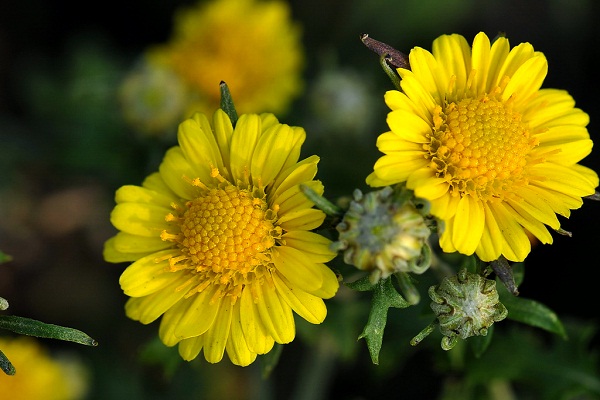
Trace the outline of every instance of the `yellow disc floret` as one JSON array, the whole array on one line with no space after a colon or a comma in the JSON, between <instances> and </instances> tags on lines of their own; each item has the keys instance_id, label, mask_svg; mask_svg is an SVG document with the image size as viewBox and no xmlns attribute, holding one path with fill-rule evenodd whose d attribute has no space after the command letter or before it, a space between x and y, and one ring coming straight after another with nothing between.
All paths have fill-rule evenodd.
<instances>
[{"instance_id":1,"label":"yellow disc floret","mask_svg":"<svg viewBox=\"0 0 600 400\"><path fill-rule=\"evenodd\" d=\"M528 155L538 143L530 134L527 124L523 122L520 114L512 109L510 101L505 102L484 95L479 98L466 98L459 101L450 103L445 107L437 106L434 111L434 127L429 143L425 143L423 147L437 176L444 179L449 183L451 196L469 194L485 201L502 198L504 192L514 186L526 182L526 168L528 164Z\"/></svg>"},{"instance_id":2,"label":"yellow disc floret","mask_svg":"<svg viewBox=\"0 0 600 400\"><path fill-rule=\"evenodd\" d=\"M255 279L259 279L271 267L271 250L281 236L281 228L275 225L276 211L269 208L264 198L256 197L257 190L241 189L231 184L222 188L211 188L202 195L186 203L186 207L181 213L179 218L170 213L166 219L178 222L181 233L176 236L165 231L161 235L162 239L176 242L182 254L170 259L170 271L188 270L192 273L195 284L189 290L188 297L213 284L221 287L217 292L218 296L230 296L232 303L236 301L244 286Z\"/></svg>"}]
</instances>

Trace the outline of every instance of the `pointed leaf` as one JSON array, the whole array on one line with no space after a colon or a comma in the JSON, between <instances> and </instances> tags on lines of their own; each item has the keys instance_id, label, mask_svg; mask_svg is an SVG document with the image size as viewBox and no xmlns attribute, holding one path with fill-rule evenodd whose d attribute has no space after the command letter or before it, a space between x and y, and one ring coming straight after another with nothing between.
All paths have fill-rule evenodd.
<instances>
[{"instance_id":1,"label":"pointed leaf","mask_svg":"<svg viewBox=\"0 0 600 400\"><path fill-rule=\"evenodd\" d=\"M474 354L476 358L480 358L485 352L488 348L492 340L494 329L494 324L487 329L487 335L483 336L475 336L469 339L469 343L471 344Z\"/></svg>"},{"instance_id":2,"label":"pointed leaf","mask_svg":"<svg viewBox=\"0 0 600 400\"><path fill-rule=\"evenodd\" d=\"M390 278L378 282L373 288L373 295L371 309L366 326L358 339L364 338L366 340L368 349L373 363L378 365L378 360L379 354L382 344L384 330L387 322L387 315L389 307L400 308L405 308L411 306L395 289Z\"/></svg>"},{"instance_id":3,"label":"pointed leaf","mask_svg":"<svg viewBox=\"0 0 600 400\"><path fill-rule=\"evenodd\" d=\"M96 346L99 344L96 341L83 332L75 329L46 323L32 319L15 316L0 316L0 329L6 329L16 333L45 338L49 338L73 342L90 346Z\"/></svg>"},{"instance_id":4,"label":"pointed leaf","mask_svg":"<svg viewBox=\"0 0 600 400\"><path fill-rule=\"evenodd\" d=\"M14 375L16 372L15 368L2 351L0 351L0 368L5 374L10 375Z\"/></svg>"},{"instance_id":5,"label":"pointed leaf","mask_svg":"<svg viewBox=\"0 0 600 400\"><path fill-rule=\"evenodd\" d=\"M530 299L513 296L503 285L497 284L500 300L504 304L508 311L508 319L516 321L549 331L558 335L564 339L568 338L564 327L556 313L542 303Z\"/></svg>"},{"instance_id":6,"label":"pointed leaf","mask_svg":"<svg viewBox=\"0 0 600 400\"><path fill-rule=\"evenodd\" d=\"M264 379L268 378L277 365L283 349L283 346L277 343L275 343L272 350L265 354L260 356L261 364L262 377Z\"/></svg>"}]
</instances>

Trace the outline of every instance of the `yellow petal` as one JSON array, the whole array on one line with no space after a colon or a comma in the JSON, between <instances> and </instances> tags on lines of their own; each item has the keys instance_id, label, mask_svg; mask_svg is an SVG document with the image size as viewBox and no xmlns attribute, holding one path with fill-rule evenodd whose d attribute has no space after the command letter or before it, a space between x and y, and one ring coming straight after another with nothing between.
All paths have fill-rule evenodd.
<instances>
[{"instance_id":1,"label":"yellow petal","mask_svg":"<svg viewBox=\"0 0 600 400\"><path fill-rule=\"evenodd\" d=\"M501 78L500 74L501 70L504 65L510 51L509 41L504 37L498 37L492 45L490 53L490 60L485 93L489 92L498 85Z\"/></svg>"},{"instance_id":2,"label":"yellow petal","mask_svg":"<svg viewBox=\"0 0 600 400\"><path fill-rule=\"evenodd\" d=\"M103 253L103 257L107 262L116 263L120 263L130 261L135 261L152 253L155 251L148 251L132 253L130 252L122 252L116 249L115 244L116 236L107 240L104 245Z\"/></svg>"},{"instance_id":3,"label":"yellow petal","mask_svg":"<svg viewBox=\"0 0 600 400\"><path fill-rule=\"evenodd\" d=\"M448 86L448 77L433 55L425 49L418 47L414 47L409 54L409 60L411 71L399 69L398 72L403 79L413 74L416 78L432 96L437 104L443 104Z\"/></svg>"},{"instance_id":4,"label":"yellow petal","mask_svg":"<svg viewBox=\"0 0 600 400\"><path fill-rule=\"evenodd\" d=\"M124 232L118 232L115 237L112 237L114 249L121 253L148 253L146 254L157 252L173 246L173 242L164 241L158 237L147 237L131 234Z\"/></svg>"},{"instance_id":5,"label":"yellow petal","mask_svg":"<svg viewBox=\"0 0 600 400\"><path fill-rule=\"evenodd\" d=\"M278 175L273 185L273 190L270 197L274 198L290 188L302 183L311 181L315 176L317 172L317 165L319 161L319 156L311 156L284 170Z\"/></svg>"},{"instance_id":6,"label":"yellow petal","mask_svg":"<svg viewBox=\"0 0 600 400\"><path fill-rule=\"evenodd\" d=\"M339 288L339 282L338 278L334 272L324 264L316 264L318 270L321 275L323 283L319 289L310 291L307 291L308 293L323 299L328 299L333 297L336 293Z\"/></svg>"},{"instance_id":7,"label":"yellow petal","mask_svg":"<svg viewBox=\"0 0 600 400\"><path fill-rule=\"evenodd\" d=\"M115 199L116 203L125 203L129 202L134 203L138 203L151 204L157 206L161 206L168 211L172 210L171 204L177 199L173 198L168 195L148 189L143 187L131 185L127 185L119 188L115 194Z\"/></svg>"},{"instance_id":8,"label":"yellow petal","mask_svg":"<svg viewBox=\"0 0 600 400\"><path fill-rule=\"evenodd\" d=\"M396 104L392 103L395 107L389 107L393 110L403 110L416 115L421 119L425 121L431 126L433 125L433 121L431 112L437 104L431 94L416 77L414 74L407 74L401 81L401 85L405 98L391 99L396 101Z\"/></svg>"},{"instance_id":9,"label":"yellow petal","mask_svg":"<svg viewBox=\"0 0 600 400\"><path fill-rule=\"evenodd\" d=\"M161 232L169 229L169 224L165 220L165 216L169 213L162 207L150 204L134 203L120 203L115 206L110 216L111 223L119 230L135 235L147 237L159 237Z\"/></svg>"},{"instance_id":10,"label":"yellow petal","mask_svg":"<svg viewBox=\"0 0 600 400\"><path fill-rule=\"evenodd\" d=\"M237 301L233 306L233 311L231 323L231 330L226 345L226 349L228 356L234 365L246 366L252 363L257 358L257 353L250 351L242 328L240 310L240 301Z\"/></svg>"},{"instance_id":11,"label":"yellow petal","mask_svg":"<svg viewBox=\"0 0 600 400\"><path fill-rule=\"evenodd\" d=\"M190 179L196 178L196 174L185 157L182 151L179 147L173 147L167 151L163 160L159 167L159 170L161 177L170 189L181 199L193 199L197 193L197 189L183 179L186 177Z\"/></svg>"},{"instance_id":12,"label":"yellow petal","mask_svg":"<svg viewBox=\"0 0 600 400\"><path fill-rule=\"evenodd\" d=\"M230 146L230 160L231 174L234 182L240 181L246 183L250 173L250 168L252 157L259 139L262 133L261 128L261 121L258 115L252 114L244 114L239 119L235 127Z\"/></svg>"},{"instance_id":13,"label":"yellow petal","mask_svg":"<svg viewBox=\"0 0 600 400\"><path fill-rule=\"evenodd\" d=\"M180 339L185 339L203 334L213 325L220 307L221 299L212 300L218 288L218 285L213 285L201 292L190 297L191 303L184 313L183 312L173 332L174 335Z\"/></svg>"},{"instance_id":14,"label":"yellow petal","mask_svg":"<svg viewBox=\"0 0 600 400\"><path fill-rule=\"evenodd\" d=\"M227 114L222 109L217 109L213 116L214 131L214 135L225 167L229 170L230 160L230 145L233 132L233 126Z\"/></svg>"},{"instance_id":15,"label":"yellow petal","mask_svg":"<svg viewBox=\"0 0 600 400\"><path fill-rule=\"evenodd\" d=\"M252 157L251 166L251 174L254 180L255 184L259 184L262 187L269 185L280 172L294 143L294 134L292 129L288 125L278 124L268 129L258 140L255 151Z\"/></svg>"},{"instance_id":16,"label":"yellow petal","mask_svg":"<svg viewBox=\"0 0 600 400\"><path fill-rule=\"evenodd\" d=\"M542 163L531 168L531 174L535 176L542 176L546 178L535 182L535 185L553 190L572 196L581 197L594 194L596 186L583 176L578 173L570 167L552 163Z\"/></svg>"},{"instance_id":17,"label":"yellow petal","mask_svg":"<svg viewBox=\"0 0 600 400\"><path fill-rule=\"evenodd\" d=\"M540 240L541 243L546 244L551 244L554 240L544 224L531 215L517 202L511 203L506 203L506 208L510 215L522 226L528 231Z\"/></svg>"},{"instance_id":18,"label":"yellow petal","mask_svg":"<svg viewBox=\"0 0 600 400\"><path fill-rule=\"evenodd\" d=\"M469 45L463 36L456 34L450 35L443 35L434 40L432 48L432 53L440 65L441 70L445 71L448 77L455 77L457 90L465 90L468 73L471 69L471 50Z\"/></svg>"},{"instance_id":19,"label":"yellow petal","mask_svg":"<svg viewBox=\"0 0 600 400\"><path fill-rule=\"evenodd\" d=\"M292 313L291 308L285 301L281 301L272 282L266 282L261 285L256 285L256 289L259 294L259 299L257 303L257 307L261 319L266 329L276 342L283 344L291 342L295 336L295 325Z\"/></svg>"},{"instance_id":20,"label":"yellow petal","mask_svg":"<svg viewBox=\"0 0 600 400\"><path fill-rule=\"evenodd\" d=\"M186 294L186 290L180 290L176 292L181 294L182 299L165 312L161 320L159 328L159 336L163 343L168 346L173 346L182 340L173 334L178 325L179 321L193 302L191 298L185 299L182 297Z\"/></svg>"},{"instance_id":21,"label":"yellow petal","mask_svg":"<svg viewBox=\"0 0 600 400\"><path fill-rule=\"evenodd\" d=\"M195 359L198 355L202 349L204 344L204 335L193 337L194 338L185 339L179 342L178 351L183 360L187 361L191 361Z\"/></svg>"},{"instance_id":22,"label":"yellow petal","mask_svg":"<svg viewBox=\"0 0 600 400\"><path fill-rule=\"evenodd\" d=\"M309 322L313 324L320 324L325 319L327 312L326 307L322 299L305 292L291 284L282 276L281 277L276 273L271 276L273 276L273 280L278 293L296 313Z\"/></svg>"},{"instance_id":23,"label":"yellow petal","mask_svg":"<svg viewBox=\"0 0 600 400\"><path fill-rule=\"evenodd\" d=\"M476 253L481 260L487 262L493 261L498 259L502 253L503 245L505 242L500 229L487 203L484 204L485 224L481 239L476 251Z\"/></svg>"},{"instance_id":24,"label":"yellow petal","mask_svg":"<svg viewBox=\"0 0 600 400\"><path fill-rule=\"evenodd\" d=\"M149 174L145 179L142 184L143 187L156 192L160 193L173 199L178 199L178 197L167 185L162 178L160 172L156 172Z\"/></svg>"},{"instance_id":25,"label":"yellow petal","mask_svg":"<svg viewBox=\"0 0 600 400\"><path fill-rule=\"evenodd\" d=\"M468 255L473 254L479 244L483 232L485 221L485 215L481 201L469 195L464 195L459 201L456 213L453 222L453 233L452 240L455 247L459 252Z\"/></svg>"},{"instance_id":26,"label":"yellow petal","mask_svg":"<svg viewBox=\"0 0 600 400\"><path fill-rule=\"evenodd\" d=\"M319 273L318 268L314 262L300 251L294 248L286 246L279 246L277 249L277 255L274 257L273 262L278 271L289 280L292 284L296 285L302 289L307 291L319 289L323 283L321 274Z\"/></svg>"},{"instance_id":27,"label":"yellow petal","mask_svg":"<svg viewBox=\"0 0 600 400\"><path fill-rule=\"evenodd\" d=\"M393 132L399 136L399 138L415 143L428 143L430 140L428 136L431 132L432 128L431 124L425 120L411 112L400 109L389 113L387 117L387 123L391 130Z\"/></svg>"},{"instance_id":28,"label":"yellow petal","mask_svg":"<svg viewBox=\"0 0 600 400\"><path fill-rule=\"evenodd\" d=\"M273 200L274 204L279 204L279 209L278 213L282 215L304 209L310 208L315 204L301 191L299 186L295 186L282 193ZM322 194L324 189L322 183L319 181L310 181L303 184L317 193Z\"/></svg>"},{"instance_id":29,"label":"yellow petal","mask_svg":"<svg viewBox=\"0 0 600 400\"><path fill-rule=\"evenodd\" d=\"M490 204L490 208L506 243L503 247L503 254L509 261L522 262L531 250L531 245L530 241L522 227L510 213L506 209L502 202Z\"/></svg>"},{"instance_id":30,"label":"yellow petal","mask_svg":"<svg viewBox=\"0 0 600 400\"><path fill-rule=\"evenodd\" d=\"M178 140L182 151L194 172L190 178L198 178L203 182L211 182L211 167L216 167L223 172L223 162L221 159L220 152L211 128L205 116L201 114L196 114L194 119L188 119L179 125L178 136ZM201 123L198 119L204 120Z\"/></svg>"},{"instance_id":31,"label":"yellow petal","mask_svg":"<svg viewBox=\"0 0 600 400\"><path fill-rule=\"evenodd\" d=\"M313 263L325 263L333 259L338 254L330 249L331 241L323 236L313 232L303 231L291 231L286 233L281 237L285 245L299 250L309 258Z\"/></svg>"},{"instance_id":32,"label":"yellow petal","mask_svg":"<svg viewBox=\"0 0 600 400\"><path fill-rule=\"evenodd\" d=\"M169 262L166 257L178 255L181 251L174 249L154 253L138 260L127 267L120 277L119 282L121 287L125 294L131 297L140 297L148 295L182 278L182 271L174 272L169 272Z\"/></svg>"},{"instance_id":33,"label":"yellow petal","mask_svg":"<svg viewBox=\"0 0 600 400\"><path fill-rule=\"evenodd\" d=\"M182 283L177 281L159 291L144 297L136 298L131 298L127 301L125 309L128 317L134 320L137 320L143 324L148 324L154 321L169 310L183 298L186 291L176 290Z\"/></svg>"},{"instance_id":34,"label":"yellow petal","mask_svg":"<svg viewBox=\"0 0 600 400\"><path fill-rule=\"evenodd\" d=\"M474 37L472 48L472 68L475 72L474 81L472 84L472 89L476 97L486 92L487 78L490 66L491 50L490 40L486 34L481 32Z\"/></svg>"},{"instance_id":35,"label":"yellow petal","mask_svg":"<svg viewBox=\"0 0 600 400\"><path fill-rule=\"evenodd\" d=\"M217 315L211 327L204 335L204 344L203 348L204 352L204 356L207 361L211 363L218 363L223 357L227 341L230 334L233 306L230 301L227 299L221 302Z\"/></svg>"},{"instance_id":36,"label":"yellow petal","mask_svg":"<svg viewBox=\"0 0 600 400\"><path fill-rule=\"evenodd\" d=\"M547 74L548 68L547 60L540 52L536 56L525 61L514 73L506 87L501 97L505 101L514 95L515 103L517 107L529 100L540 88Z\"/></svg>"},{"instance_id":37,"label":"yellow petal","mask_svg":"<svg viewBox=\"0 0 600 400\"><path fill-rule=\"evenodd\" d=\"M390 184L400 183L406 181L409 177L415 171L427 166L430 162L421 154L412 154L411 157L406 157L404 153L402 152L398 154L395 153L383 156L375 163L374 167L375 173L377 178Z\"/></svg>"},{"instance_id":38,"label":"yellow petal","mask_svg":"<svg viewBox=\"0 0 600 400\"><path fill-rule=\"evenodd\" d=\"M265 327L262 321L252 295L252 290L250 286L246 286L243 290L240 300L240 324L249 349L251 351L258 354L265 354L271 350L274 344L274 340ZM254 283L255 288L260 284Z\"/></svg>"},{"instance_id":39,"label":"yellow petal","mask_svg":"<svg viewBox=\"0 0 600 400\"><path fill-rule=\"evenodd\" d=\"M325 218L325 214L321 210L315 209L303 209L280 216L278 220L278 224L284 231L303 230L312 230L321 226Z\"/></svg>"}]
</instances>

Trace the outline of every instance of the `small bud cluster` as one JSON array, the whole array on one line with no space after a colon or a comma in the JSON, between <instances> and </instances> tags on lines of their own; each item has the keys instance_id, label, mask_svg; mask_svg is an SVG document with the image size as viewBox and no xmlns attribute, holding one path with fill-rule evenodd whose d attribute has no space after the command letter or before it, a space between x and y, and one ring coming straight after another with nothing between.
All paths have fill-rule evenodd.
<instances>
[{"instance_id":1,"label":"small bud cluster","mask_svg":"<svg viewBox=\"0 0 600 400\"><path fill-rule=\"evenodd\" d=\"M505 306L499 300L495 280L487 279L477 274L470 273L465 269L461 269L458 274L444 279L440 284L430 287L429 295L432 300L431 307L437 317L441 333L445 336L442 340L442 348L449 351L457 342L459 337L463 339L478 335L485 336L490 326L495 322L501 321L507 317L508 312Z\"/></svg>"},{"instance_id":2,"label":"small bud cluster","mask_svg":"<svg viewBox=\"0 0 600 400\"><path fill-rule=\"evenodd\" d=\"M353 265L360 269L372 272L371 280L376 282L398 272L411 272L419 274L423 273L430 266L430 249L427 242L430 232L423 217L412 203L389 187L363 195L360 190L355 191L354 198L343 218L336 228L339 233L339 240L331 245L334 251L344 250L344 261L348 264Z\"/></svg>"}]
</instances>

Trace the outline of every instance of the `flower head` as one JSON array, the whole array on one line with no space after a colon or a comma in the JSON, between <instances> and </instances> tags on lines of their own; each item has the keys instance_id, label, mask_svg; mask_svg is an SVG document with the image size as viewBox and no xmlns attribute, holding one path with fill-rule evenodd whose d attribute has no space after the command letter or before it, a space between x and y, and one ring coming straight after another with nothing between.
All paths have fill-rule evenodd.
<instances>
[{"instance_id":1,"label":"flower head","mask_svg":"<svg viewBox=\"0 0 600 400\"><path fill-rule=\"evenodd\" d=\"M590 153L593 144L587 131L588 115L574 106L573 98L565 91L553 89L540 89L547 72L547 59L527 42L510 49L507 38L498 38L492 45L486 34L480 33L474 38L472 49L461 35L444 35L434 41L432 53L417 47L409 55L410 69L398 68L402 91L389 91L384 98L391 109L387 120L390 130L379 137L377 146L385 155L377 161L367 181L371 186L383 186L403 182L419 197L430 201L432 214L440 220L440 245L445 252L476 253L483 261L491 261L503 256L512 261L522 261L531 251L527 231L544 243L553 243L546 225L558 231L561 227L556 214L568 217L571 210L581 207L583 196L593 194L598 182L597 173L577 163Z\"/></svg>"},{"instance_id":2,"label":"flower head","mask_svg":"<svg viewBox=\"0 0 600 400\"><path fill-rule=\"evenodd\" d=\"M181 124L178 133L179 145L167 152L158 172L149 176L141 186L124 186L116 192L116 206L111 215L112 224L121 231L105 243L105 259L112 262L134 261L120 277L121 287L129 297L125 310L129 317L148 325L162 315L159 333L161 340L169 347L179 343L179 351L184 360L194 359L202 349L206 360L214 363L220 361L225 351L233 363L244 366L252 363L257 355L269 352L275 343L291 343L295 335L293 311L311 323L321 323L327 314L323 299L332 297L338 289L337 276L324 264L336 256L329 248L330 240L310 231L320 226L325 216L298 188L302 183L320 194L324 193L322 183L313 179L317 171L318 157L314 156L298 161L305 134L304 129L280 124L272 114L242 114L234 128L226 114L220 109L214 115L212 127L205 115L199 114Z\"/></svg>"},{"instance_id":3,"label":"flower head","mask_svg":"<svg viewBox=\"0 0 600 400\"><path fill-rule=\"evenodd\" d=\"M76 370L71 371L68 366L50 357L46 349L39 344L35 339L28 337L0 337L0 349L16 368L16 374L9 376L0 371L0 398L15 400L65 400L81 398L85 389L85 383L83 377L78 375Z\"/></svg>"},{"instance_id":4,"label":"flower head","mask_svg":"<svg viewBox=\"0 0 600 400\"><path fill-rule=\"evenodd\" d=\"M422 262L428 257L423 257L423 253L429 250L426 242L430 232L423 217L411 202L399 200L391 187L387 187L381 190L368 193L364 195L357 189L354 194L354 198L342 220L336 227L339 233L339 240L331 245L334 250L344 250L344 261L363 270L372 271L371 279L376 282L380 278L384 279L397 272L411 272L419 274L424 272L429 266L429 262Z\"/></svg>"},{"instance_id":5,"label":"flower head","mask_svg":"<svg viewBox=\"0 0 600 400\"><path fill-rule=\"evenodd\" d=\"M493 323L505 319L508 314L506 307L499 301L499 297L496 287L496 281L485 278L477 274L471 273L462 268L457 274L451 277L446 277L439 285L431 286L429 290L429 295L432 300L431 307L437 317L441 332L444 336L442 346L446 351L453 347L459 338L466 339L473 336L486 336L489 328Z\"/></svg>"},{"instance_id":6,"label":"flower head","mask_svg":"<svg viewBox=\"0 0 600 400\"><path fill-rule=\"evenodd\" d=\"M168 43L151 48L148 53L149 62L172 69L195 96L188 108L193 112L209 112L218 107L220 101L219 82L226 81L236 99L236 108L241 114L260 109L275 113L285 112L290 102L302 89L300 73L303 61L299 27L291 21L289 5L283 1L231 0L213 0L183 9L176 14L174 31Z\"/></svg>"},{"instance_id":7,"label":"flower head","mask_svg":"<svg viewBox=\"0 0 600 400\"><path fill-rule=\"evenodd\" d=\"M140 134L161 136L172 130L180 120L188 101L189 95L185 87L178 76L172 70L144 61L134 67L125 78L120 88L119 97L122 107L125 120Z\"/></svg>"}]
</instances>

